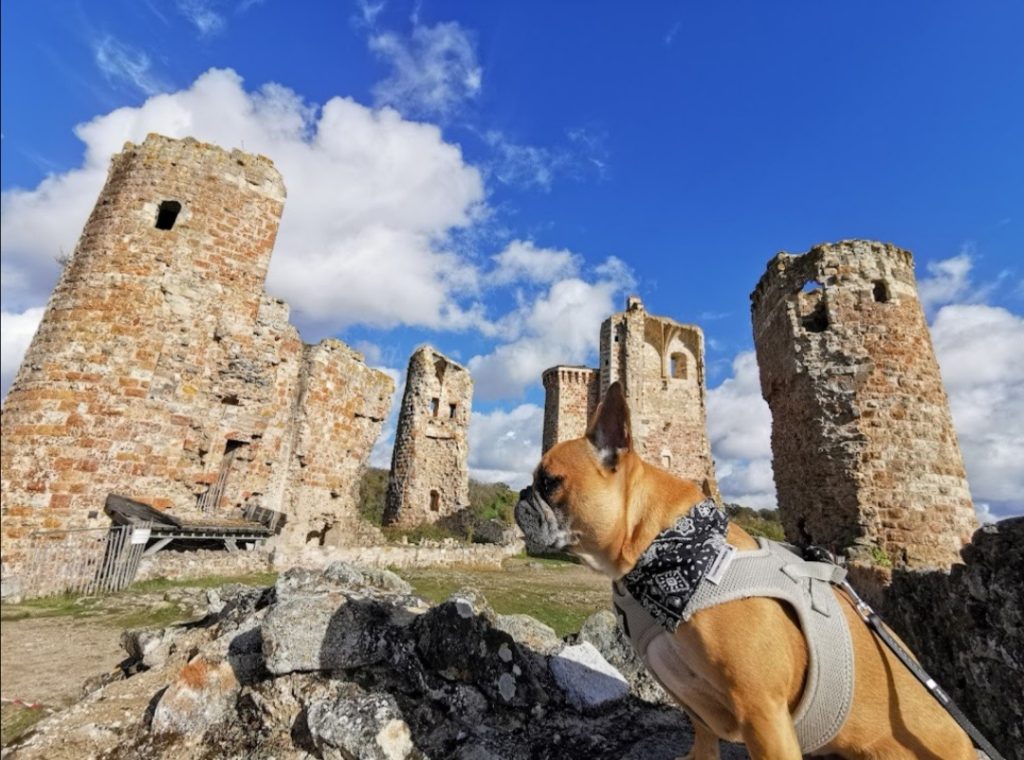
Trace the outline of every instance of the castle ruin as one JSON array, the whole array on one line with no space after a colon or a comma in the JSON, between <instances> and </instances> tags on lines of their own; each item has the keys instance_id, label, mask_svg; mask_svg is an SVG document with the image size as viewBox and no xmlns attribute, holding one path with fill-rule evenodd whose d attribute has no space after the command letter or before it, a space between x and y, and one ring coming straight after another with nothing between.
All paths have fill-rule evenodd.
<instances>
[{"instance_id":1,"label":"castle ruin","mask_svg":"<svg viewBox=\"0 0 1024 760\"><path fill-rule=\"evenodd\" d=\"M467 369L427 345L416 350L410 358L393 453L392 466L387 489L384 517L385 524L411 525L434 522L469 505L468 430L471 414L473 382Z\"/></svg>"},{"instance_id":2,"label":"castle ruin","mask_svg":"<svg viewBox=\"0 0 1024 760\"><path fill-rule=\"evenodd\" d=\"M109 525L102 509L107 492L115 491L180 516L222 514L250 504L285 512L284 542L302 544L312 535L320 543L345 535L347 521L354 517L359 476L392 402L393 380L365 364L361 355L335 339L305 346L288 319L288 305L265 294L264 283L285 199L283 180L269 159L185 139L176 140L152 134L140 145L129 143L113 158L107 181L51 297L43 319L4 402L2 413L2 548L4 573L19 564L32 531Z\"/></svg>"},{"instance_id":3,"label":"castle ruin","mask_svg":"<svg viewBox=\"0 0 1024 760\"><path fill-rule=\"evenodd\" d=\"M699 327L647 313L640 298L632 296L627 299L625 311L614 314L602 323L600 333L600 367L592 368L560 365L544 371L545 401L543 447L545 452L558 442L582 436L601 398L613 382L621 381L632 415L634 445L642 458L679 476L697 481L709 496L719 497L706 427L706 398L703 333Z\"/></svg>"},{"instance_id":4,"label":"castle ruin","mask_svg":"<svg viewBox=\"0 0 1024 760\"><path fill-rule=\"evenodd\" d=\"M963 463L923 310L918 299L911 253L892 245L859 240L819 245L799 257L780 252L771 262L751 296L753 328L763 396L771 408L773 465L781 516L790 541L824 545L870 564L900 568L946 568L960 560L960 550L978 528Z\"/></svg>"}]
</instances>

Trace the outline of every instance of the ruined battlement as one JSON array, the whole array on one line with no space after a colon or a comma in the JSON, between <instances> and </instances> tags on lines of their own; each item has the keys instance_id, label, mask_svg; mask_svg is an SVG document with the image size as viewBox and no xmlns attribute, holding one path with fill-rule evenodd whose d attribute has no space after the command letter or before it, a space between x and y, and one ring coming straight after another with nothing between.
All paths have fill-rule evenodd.
<instances>
[{"instance_id":1,"label":"ruined battlement","mask_svg":"<svg viewBox=\"0 0 1024 760\"><path fill-rule=\"evenodd\" d=\"M718 496L713 463L706 431L706 411L703 334L699 327L648 313L639 297L629 296L624 310L609 317L600 327L600 364L598 368L556 366L544 372L543 379L545 388L544 451L558 442L582 436L600 399L614 381L621 381L632 413L634 444L642 458L680 476L699 482L711 496Z\"/></svg>"},{"instance_id":2,"label":"ruined battlement","mask_svg":"<svg viewBox=\"0 0 1024 760\"><path fill-rule=\"evenodd\" d=\"M396 435L384 513L384 523L409 525L436 521L469 505L468 432L471 416L473 381L467 369L428 345L415 350L410 358Z\"/></svg>"},{"instance_id":3,"label":"ruined battlement","mask_svg":"<svg viewBox=\"0 0 1024 760\"><path fill-rule=\"evenodd\" d=\"M772 410L773 467L781 512L788 537L795 542L821 544L865 560L897 567L950 567L977 526L963 464L923 309L918 299L911 253L895 246L871 241L848 240L814 247L804 255L777 254L751 296L753 329L763 395Z\"/></svg>"},{"instance_id":4,"label":"ruined battlement","mask_svg":"<svg viewBox=\"0 0 1024 760\"><path fill-rule=\"evenodd\" d=\"M287 514L284 540L302 544L310 533L322 542L330 528L354 515L358 475L387 415L394 383L387 375L367 367L361 356L336 340L304 347L284 302L266 295L264 283L286 196L283 180L269 159L198 142L151 135L140 145L129 143L112 160L107 180L48 304L47 309L2 407L2 550L5 570L16 565L30 533L37 530L100 527L109 523L102 510L106 495L113 491L180 515L237 514L237 508L258 505Z\"/></svg>"}]
</instances>

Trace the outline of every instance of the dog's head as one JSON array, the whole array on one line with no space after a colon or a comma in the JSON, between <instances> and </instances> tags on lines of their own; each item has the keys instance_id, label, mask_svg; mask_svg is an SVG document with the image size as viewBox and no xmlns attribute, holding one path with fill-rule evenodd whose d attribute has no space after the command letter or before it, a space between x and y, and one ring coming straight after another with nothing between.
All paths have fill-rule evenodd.
<instances>
[{"instance_id":1,"label":"dog's head","mask_svg":"<svg viewBox=\"0 0 1024 760\"><path fill-rule=\"evenodd\" d=\"M559 443L545 454L535 471L532 485L522 490L515 511L516 522L524 532L530 551L571 551L597 570L615 575L612 567L618 547L622 544L626 510L627 482L636 455L633 451L629 412L621 385L616 382L609 388L595 414L584 437Z\"/></svg>"}]
</instances>

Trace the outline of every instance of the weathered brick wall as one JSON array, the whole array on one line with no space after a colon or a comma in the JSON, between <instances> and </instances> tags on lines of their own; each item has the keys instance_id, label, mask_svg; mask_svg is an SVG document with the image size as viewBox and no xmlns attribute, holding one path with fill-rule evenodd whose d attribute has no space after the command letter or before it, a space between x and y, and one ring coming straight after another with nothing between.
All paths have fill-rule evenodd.
<instances>
[{"instance_id":1,"label":"weathered brick wall","mask_svg":"<svg viewBox=\"0 0 1024 760\"><path fill-rule=\"evenodd\" d=\"M434 521L468 505L468 430L471 413L473 382L468 370L426 345L416 350L410 358L395 442L384 515L385 522L407 525Z\"/></svg>"},{"instance_id":2,"label":"weathered brick wall","mask_svg":"<svg viewBox=\"0 0 1024 760\"><path fill-rule=\"evenodd\" d=\"M542 451L546 453L556 442L582 437L585 433L590 419L598 404L600 385L600 373L590 367L556 366L545 371L542 377L545 390L545 406Z\"/></svg>"},{"instance_id":3,"label":"weathered brick wall","mask_svg":"<svg viewBox=\"0 0 1024 760\"><path fill-rule=\"evenodd\" d=\"M17 566L27 533L35 530L106 525L102 503L111 490L184 515L206 516L252 502L280 510L289 492L297 423L307 402L299 397L304 348L284 303L265 295L263 285L285 198L283 181L268 159L197 142L150 135L142 145L129 144L113 158L107 182L52 296L2 409L2 552L5 571ZM321 448L347 473L369 455L373 423L353 422L351 435L325 433ZM321 403L319 398L309 402L325 427L338 424L329 415L350 413L348 401ZM344 361L341 376L359 378L373 372L356 359ZM170 200L181 206L171 225L162 210ZM379 373L362 386L387 383ZM321 500L310 499L311 510L320 515ZM386 416L375 406L367 420ZM294 507L295 527L302 507Z\"/></svg>"},{"instance_id":4,"label":"weathered brick wall","mask_svg":"<svg viewBox=\"0 0 1024 760\"><path fill-rule=\"evenodd\" d=\"M803 256L776 255L751 297L754 334L763 395L772 410L773 467L783 521L790 540L828 545L860 561L911 567L947 567L959 559L959 551L977 525L959 449L923 311L918 301L911 254L892 245L856 240L817 246Z\"/></svg>"},{"instance_id":5,"label":"weathered brick wall","mask_svg":"<svg viewBox=\"0 0 1024 760\"><path fill-rule=\"evenodd\" d=\"M294 420L294 442L285 508L288 518L282 538L286 546L311 542L323 545L345 545L358 536L357 503L360 480L370 452L390 409L394 383L391 377L365 365L362 355L337 340L326 340L316 345L306 347L300 393Z\"/></svg>"}]
</instances>

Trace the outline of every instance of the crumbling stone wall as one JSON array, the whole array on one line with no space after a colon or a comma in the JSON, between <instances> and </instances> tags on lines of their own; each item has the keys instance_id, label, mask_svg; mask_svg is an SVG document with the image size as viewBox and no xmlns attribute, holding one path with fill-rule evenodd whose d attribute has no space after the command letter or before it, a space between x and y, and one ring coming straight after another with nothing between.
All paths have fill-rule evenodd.
<instances>
[{"instance_id":1,"label":"crumbling stone wall","mask_svg":"<svg viewBox=\"0 0 1024 760\"><path fill-rule=\"evenodd\" d=\"M367 366L359 353L338 340L326 340L317 345L306 347L296 413L294 417L294 439L286 513L288 517L283 536L286 544L346 545L366 532L357 517L359 485L366 459L380 433L384 421L390 409L394 383L390 376Z\"/></svg>"},{"instance_id":2,"label":"crumbling stone wall","mask_svg":"<svg viewBox=\"0 0 1024 760\"><path fill-rule=\"evenodd\" d=\"M896 571L885 595L885 617L921 660L928 672L948 691L961 708L1006 757L1024 759L1024 702L1019 698L1024 680L1024 517L1016 517L980 528L963 551L963 564L955 564L950 571Z\"/></svg>"},{"instance_id":3,"label":"crumbling stone wall","mask_svg":"<svg viewBox=\"0 0 1024 760\"><path fill-rule=\"evenodd\" d=\"M416 349L410 358L393 453L392 465L386 497L384 519L385 523L408 525L435 521L469 505L468 434L471 412L473 382L468 370L429 346Z\"/></svg>"},{"instance_id":4,"label":"crumbling stone wall","mask_svg":"<svg viewBox=\"0 0 1024 760\"><path fill-rule=\"evenodd\" d=\"M553 367L544 373L545 392L544 451L558 442L581 436L600 399L613 382L621 381L632 413L634 443L641 457L679 476L697 481L713 498L719 498L710 446L706 430L706 389L703 334L699 327L648 314L639 297L628 298L625 311L614 314L600 326L600 367L592 370L563 366Z\"/></svg>"},{"instance_id":5,"label":"crumbling stone wall","mask_svg":"<svg viewBox=\"0 0 1024 760\"><path fill-rule=\"evenodd\" d=\"M922 307L918 301L911 254L893 245L860 240L818 245L802 256L778 253L751 295L753 326L763 396L771 407L773 466L783 524L791 541L826 545L862 562L876 566L949 568L977 526L961 456Z\"/></svg>"},{"instance_id":6,"label":"crumbling stone wall","mask_svg":"<svg viewBox=\"0 0 1024 760\"><path fill-rule=\"evenodd\" d=\"M582 437L586 431L591 416L596 409L600 395L600 374L598 370L585 367L557 366L544 371L542 378L545 391L545 405L542 447L544 453L557 442Z\"/></svg>"},{"instance_id":7,"label":"crumbling stone wall","mask_svg":"<svg viewBox=\"0 0 1024 760\"><path fill-rule=\"evenodd\" d=\"M19 563L27 535L34 530L102 526L108 522L101 508L111 490L183 515L205 516L254 502L273 510L291 504L291 530L302 530L305 502L318 518L338 483L310 474L332 467L346 474L364 464L386 413L378 397L390 398L390 379L366 367L359 356L331 341L306 350L288 318L288 305L264 294L263 287L285 197L283 180L269 159L197 142L151 135L140 145L129 144L113 158L107 181L52 297L2 409L2 552L5 573ZM291 468L294 447L316 450L313 469ZM324 432L295 429L306 416L326 423ZM303 391L325 383L338 397ZM369 400L361 406L352 399L369 389ZM351 498L342 498L336 508L351 508ZM365 416L339 420L345 414Z\"/></svg>"}]
</instances>

